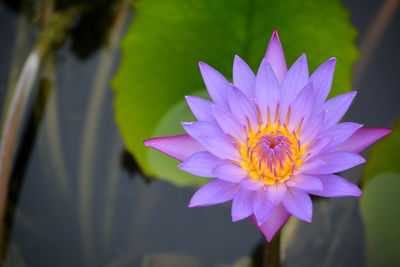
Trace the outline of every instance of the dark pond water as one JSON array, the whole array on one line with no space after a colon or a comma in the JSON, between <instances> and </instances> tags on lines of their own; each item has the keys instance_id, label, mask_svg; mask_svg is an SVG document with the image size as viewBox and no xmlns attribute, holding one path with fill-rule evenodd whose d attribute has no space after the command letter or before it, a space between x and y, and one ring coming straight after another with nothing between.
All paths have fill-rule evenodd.
<instances>
[{"instance_id":1,"label":"dark pond water","mask_svg":"<svg viewBox=\"0 0 400 267\"><path fill-rule=\"evenodd\" d=\"M126 152L113 117L113 95L109 83L118 66L120 51L111 52L102 46L102 33L107 26L107 1L100 1L94 11L75 23L74 29L61 48L56 50L52 89L47 93L41 86L44 76L40 76L35 87L38 93L31 100L30 111L25 123L26 131L22 134L10 190L6 237L8 246L4 266L232 266L257 266L260 261L264 241L261 235L249 220L231 223L229 204L206 208L188 209L187 204L196 188L179 188L165 182L151 179L142 175L131 156ZM281 241L284 266L364 266L365 246L364 227L358 211L358 198L315 199L313 222L310 224L293 219L285 226ZM399 99L400 15L398 9L370 57L360 78L354 81L354 89L360 91L345 119L363 123L368 127L391 127L400 113ZM34 23L35 1L27 1L26 7L13 0L0 2L0 107L4 106L7 88L26 57L39 34L39 27ZM383 1L355 1L345 0L343 4L351 10L353 24L360 32L358 44L362 42ZM343 174L355 183L361 179L362 166ZM40 110L33 108L39 100L43 103ZM127 26L133 15L129 14L125 23Z\"/></svg>"}]
</instances>

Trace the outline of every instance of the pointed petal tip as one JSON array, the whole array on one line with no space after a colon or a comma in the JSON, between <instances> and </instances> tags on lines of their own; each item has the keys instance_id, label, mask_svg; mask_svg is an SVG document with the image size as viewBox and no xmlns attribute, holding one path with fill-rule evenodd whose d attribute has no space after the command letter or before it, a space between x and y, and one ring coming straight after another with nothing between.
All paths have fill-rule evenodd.
<instances>
[{"instance_id":1,"label":"pointed petal tip","mask_svg":"<svg viewBox=\"0 0 400 267\"><path fill-rule=\"evenodd\" d=\"M203 75L204 70L205 72L206 70L212 68L207 64L205 63L200 61L198 64L200 69L200 71Z\"/></svg>"},{"instance_id":2,"label":"pointed petal tip","mask_svg":"<svg viewBox=\"0 0 400 267\"><path fill-rule=\"evenodd\" d=\"M276 27L275 26L272 34L272 37L278 38L279 40L279 35Z\"/></svg>"},{"instance_id":3,"label":"pointed petal tip","mask_svg":"<svg viewBox=\"0 0 400 267\"><path fill-rule=\"evenodd\" d=\"M232 222L236 222L241 220L244 218L239 218L235 217L232 215L231 214Z\"/></svg>"},{"instance_id":4,"label":"pointed petal tip","mask_svg":"<svg viewBox=\"0 0 400 267\"><path fill-rule=\"evenodd\" d=\"M359 92L355 90L348 93L354 96L352 97L355 97L358 93Z\"/></svg>"},{"instance_id":5,"label":"pointed petal tip","mask_svg":"<svg viewBox=\"0 0 400 267\"><path fill-rule=\"evenodd\" d=\"M152 139L145 139L147 140L143 140L143 145L147 147L151 147Z\"/></svg>"},{"instance_id":6,"label":"pointed petal tip","mask_svg":"<svg viewBox=\"0 0 400 267\"><path fill-rule=\"evenodd\" d=\"M328 61L336 63L336 57L333 57L328 60Z\"/></svg>"},{"instance_id":7,"label":"pointed petal tip","mask_svg":"<svg viewBox=\"0 0 400 267\"><path fill-rule=\"evenodd\" d=\"M183 127L188 126L194 123L192 122L182 122L184 121L180 122Z\"/></svg>"},{"instance_id":8,"label":"pointed petal tip","mask_svg":"<svg viewBox=\"0 0 400 267\"><path fill-rule=\"evenodd\" d=\"M352 195L355 197L361 197L363 194L360 188L359 189L357 185L357 189L359 190L355 190L357 191Z\"/></svg>"},{"instance_id":9,"label":"pointed petal tip","mask_svg":"<svg viewBox=\"0 0 400 267\"><path fill-rule=\"evenodd\" d=\"M267 59L271 66L280 83L282 82L287 72L287 66L281 42L276 29L274 29L274 31L272 35L268 44L266 53L265 54L265 58Z\"/></svg>"},{"instance_id":10,"label":"pointed petal tip","mask_svg":"<svg viewBox=\"0 0 400 267\"><path fill-rule=\"evenodd\" d=\"M383 137L391 133L392 131L392 129L388 128L387 128L381 127L383 128L378 128L382 130L382 137Z\"/></svg>"},{"instance_id":11,"label":"pointed petal tip","mask_svg":"<svg viewBox=\"0 0 400 267\"><path fill-rule=\"evenodd\" d=\"M185 162L182 163L178 165L177 164L177 168L181 169L182 170L183 170L182 167L183 169L184 163Z\"/></svg>"},{"instance_id":12,"label":"pointed petal tip","mask_svg":"<svg viewBox=\"0 0 400 267\"><path fill-rule=\"evenodd\" d=\"M337 151L341 150L355 153L359 153L380 139L392 132L391 128L359 128L355 133L342 144L336 148Z\"/></svg>"}]
</instances>

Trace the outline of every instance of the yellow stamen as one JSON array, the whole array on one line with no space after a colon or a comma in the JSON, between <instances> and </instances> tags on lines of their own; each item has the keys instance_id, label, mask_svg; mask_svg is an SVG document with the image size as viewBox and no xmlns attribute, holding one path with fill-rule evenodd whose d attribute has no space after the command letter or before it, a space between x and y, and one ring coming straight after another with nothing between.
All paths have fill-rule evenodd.
<instances>
[{"instance_id":1,"label":"yellow stamen","mask_svg":"<svg viewBox=\"0 0 400 267\"><path fill-rule=\"evenodd\" d=\"M301 127L303 121L300 122L296 132L290 132L287 126L290 116L290 108L287 114L285 124L281 125L279 121L279 106L277 106L275 117L275 123L271 125L269 107L267 115L268 124L264 124L260 118L256 129L252 129L251 123L247 120L246 139L245 143L240 143L235 139L239 152L244 160L238 164L244 169L249 171L249 177L255 179L262 179L266 185L270 185L276 182L284 182L292 176L295 170L304 160L304 153L309 146L305 147L301 145L298 138Z\"/></svg>"}]
</instances>

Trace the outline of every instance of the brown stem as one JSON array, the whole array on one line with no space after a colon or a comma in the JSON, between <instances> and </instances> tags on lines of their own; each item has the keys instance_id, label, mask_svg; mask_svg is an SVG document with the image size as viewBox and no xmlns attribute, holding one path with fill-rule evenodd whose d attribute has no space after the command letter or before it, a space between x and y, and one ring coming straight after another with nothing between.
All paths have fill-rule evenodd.
<instances>
[{"instance_id":1,"label":"brown stem","mask_svg":"<svg viewBox=\"0 0 400 267\"><path fill-rule=\"evenodd\" d=\"M92 89L88 109L85 116L85 120L80 157L79 184L79 211L81 223L81 234L83 246L85 253L85 258L86 264L95 266L96 257L94 257L93 244L94 236L92 232L92 174L97 137L96 136L100 119L100 112L104 97L107 91L108 81L111 71L111 67L115 57L115 52L118 47L118 43L121 37L124 24L128 16L132 0L120 0L119 5L114 17L114 20L107 35L107 42L105 48L102 49L100 56L100 62L97 69Z\"/></svg>"},{"instance_id":2,"label":"brown stem","mask_svg":"<svg viewBox=\"0 0 400 267\"><path fill-rule=\"evenodd\" d=\"M0 147L0 237L4 237L5 210L8 193L9 181L18 135L20 131L21 122L28 99L32 92L33 86L40 67L44 59L52 48L62 43L66 35L66 30L68 29L76 15L83 8L73 8L61 14L54 14L49 25L40 35L35 45L26 60L20 75L6 115L6 119L2 128ZM0 241L0 256L3 256L4 251L3 240Z\"/></svg>"},{"instance_id":3,"label":"brown stem","mask_svg":"<svg viewBox=\"0 0 400 267\"><path fill-rule=\"evenodd\" d=\"M265 242L263 250L263 254L262 265L264 267L279 267L281 266L280 257L280 230L274 237L270 243L266 242Z\"/></svg>"},{"instance_id":4,"label":"brown stem","mask_svg":"<svg viewBox=\"0 0 400 267\"><path fill-rule=\"evenodd\" d=\"M353 77L353 82L354 86L357 86L367 66L372 55L379 43L383 35L385 30L389 24L395 12L399 5L400 1L398 0L385 0L382 5L378 12L375 16L367 30L365 36L362 40L360 46L360 51L362 55L360 59L356 64L354 68Z\"/></svg>"}]
</instances>

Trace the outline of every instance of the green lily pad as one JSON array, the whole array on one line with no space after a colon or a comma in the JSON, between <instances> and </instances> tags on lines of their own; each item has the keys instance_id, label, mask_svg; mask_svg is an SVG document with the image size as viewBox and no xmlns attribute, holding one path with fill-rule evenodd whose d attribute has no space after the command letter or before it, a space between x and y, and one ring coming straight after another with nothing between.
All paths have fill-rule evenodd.
<instances>
[{"instance_id":1,"label":"green lily pad","mask_svg":"<svg viewBox=\"0 0 400 267\"><path fill-rule=\"evenodd\" d=\"M363 191L363 195L361 199L361 211L365 224L367 239L367 251L366 253L368 266L400 266L400 227L400 175L391 173L385 173L372 178Z\"/></svg>"},{"instance_id":2,"label":"green lily pad","mask_svg":"<svg viewBox=\"0 0 400 267\"><path fill-rule=\"evenodd\" d=\"M185 180L182 172L175 174L163 171L164 166L176 166L177 162L167 162L165 157L160 157L159 162L150 164L151 150L144 147L142 141L148 138L170 134L180 134L184 133L179 124L167 129L159 128L167 113L172 112L184 99L184 95L191 95L194 91L204 87L197 63L201 61L208 63L230 79L234 54L238 55L248 62L255 72L264 55L274 27L278 29L289 66L304 52L307 54L311 71L331 57L337 57L337 66L333 88L330 97L350 90L351 68L359 54L355 46L354 41L357 33L350 23L350 15L339 0L270 1L194 0L147 0L134 2L134 16L128 32L121 44L122 56L119 70L112 83L115 93L115 102L116 120L128 150L132 153L145 173L149 175L162 177L177 184L193 184L193 179ZM181 111L183 121L189 110L184 107ZM198 178L196 184L202 184L205 178Z\"/></svg>"},{"instance_id":3,"label":"green lily pad","mask_svg":"<svg viewBox=\"0 0 400 267\"><path fill-rule=\"evenodd\" d=\"M400 174L400 166L399 162L400 154L400 120L398 120L392 132L381 141L372 147L369 158L364 170L363 180L362 181L364 187L367 183L371 181L372 178L382 173L391 172Z\"/></svg>"}]
</instances>

